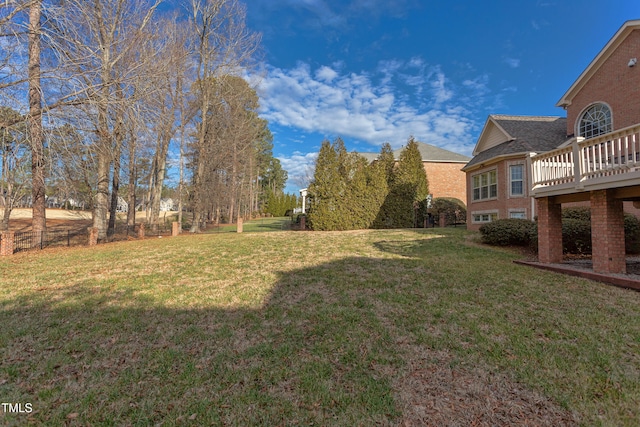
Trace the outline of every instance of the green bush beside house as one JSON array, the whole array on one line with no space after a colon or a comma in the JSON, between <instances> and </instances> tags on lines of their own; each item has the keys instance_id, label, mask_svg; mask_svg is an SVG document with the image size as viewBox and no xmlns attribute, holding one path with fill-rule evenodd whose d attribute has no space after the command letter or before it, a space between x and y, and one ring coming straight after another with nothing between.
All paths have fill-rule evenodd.
<instances>
[{"instance_id":1,"label":"green bush beside house","mask_svg":"<svg viewBox=\"0 0 640 427\"><path fill-rule=\"evenodd\" d=\"M487 244L499 246L530 246L537 251L537 222L521 219L500 219L480 226L482 242ZM563 253L580 254L591 254L592 250L591 233L591 214L589 208L580 207L563 209L562 214L562 229ZM632 214L625 214L624 218L625 240L625 248L627 253L634 254L640 253L640 220Z\"/></svg>"}]
</instances>

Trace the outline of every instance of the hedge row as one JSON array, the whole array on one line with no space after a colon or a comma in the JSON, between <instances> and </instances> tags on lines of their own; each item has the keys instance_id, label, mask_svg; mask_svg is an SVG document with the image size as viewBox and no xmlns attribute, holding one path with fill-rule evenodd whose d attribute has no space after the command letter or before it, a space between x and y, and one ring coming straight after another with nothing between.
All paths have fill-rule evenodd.
<instances>
[{"instance_id":1,"label":"hedge row","mask_svg":"<svg viewBox=\"0 0 640 427\"><path fill-rule=\"evenodd\" d=\"M480 226L480 231L483 243L499 246L529 246L537 250L537 222L521 219L500 219ZM591 235L590 210L586 208L569 208L563 210L562 221L563 252L575 254L590 254L592 250ZM625 248L628 253L640 253L640 219L630 214L625 214L624 220L625 236Z\"/></svg>"}]
</instances>

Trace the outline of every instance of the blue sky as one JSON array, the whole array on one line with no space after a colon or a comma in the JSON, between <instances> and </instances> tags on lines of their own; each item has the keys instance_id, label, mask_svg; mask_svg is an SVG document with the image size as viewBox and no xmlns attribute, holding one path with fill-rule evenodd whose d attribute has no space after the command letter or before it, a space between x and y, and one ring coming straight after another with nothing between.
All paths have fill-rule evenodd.
<instances>
[{"instance_id":1,"label":"blue sky","mask_svg":"<svg viewBox=\"0 0 640 427\"><path fill-rule=\"evenodd\" d=\"M566 115L554 105L584 69L626 20L640 19L640 3L636 0L540 0L480 1L362 0L246 0L248 25L263 35L265 73L260 85L261 115L269 121L274 138L274 152L290 175L286 191L295 192L312 177L314 161L322 141L342 136L349 151L378 151L385 141L396 148L404 144L411 134L421 141L470 156L488 114L545 115Z\"/></svg>"}]
</instances>

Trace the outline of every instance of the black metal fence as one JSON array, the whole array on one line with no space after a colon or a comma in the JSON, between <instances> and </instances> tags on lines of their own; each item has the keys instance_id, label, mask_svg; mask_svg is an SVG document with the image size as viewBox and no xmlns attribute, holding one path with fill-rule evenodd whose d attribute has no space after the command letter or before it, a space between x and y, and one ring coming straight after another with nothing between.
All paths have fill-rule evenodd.
<instances>
[{"instance_id":1,"label":"black metal fence","mask_svg":"<svg viewBox=\"0 0 640 427\"><path fill-rule=\"evenodd\" d=\"M88 244L88 234L86 230L80 229L71 229L67 230L63 230L36 232L31 231L14 233L14 253L22 251L47 248L59 246L80 246ZM125 225L118 225L114 228L108 229L106 238L98 240L98 243L105 243L117 241L131 240L138 239L140 235L140 223L133 226ZM145 237L162 236L168 236L172 234L172 226L169 224L159 224L151 226L145 224Z\"/></svg>"},{"instance_id":2,"label":"black metal fence","mask_svg":"<svg viewBox=\"0 0 640 427\"><path fill-rule=\"evenodd\" d=\"M106 243L116 241L121 241L125 240L134 239L138 237L139 224L132 225L117 225L113 228L107 229L107 233L106 238L98 240L98 243Z\"/></svg>"},{"instance_id":3,"label":"black metal fence","mask_svg":"<svg viewBox=\"0 0 640 427\"><path fill-rule=\"evenodd\" d=\"M26 250L39 249L43 249L47 247L64 246L72 246L83 245L87 243L87 235L85 231L79 230L65 230L61 231L51 231L35 232L31 231L25 232L16 232L14 235L14 252L18 252Z\"/></svg>"},{"instance_id":4,"label":"black metal fence","mask_svg":"<svg viewBox=\"0 0 640 427\"><path fill-rule=\"evenodd\" d=\"M145 236L167 236L172 234L172 223L161 223L163 224L158 224L151 226L147 225L145 231Z\"/></svg>"}]
</instances>

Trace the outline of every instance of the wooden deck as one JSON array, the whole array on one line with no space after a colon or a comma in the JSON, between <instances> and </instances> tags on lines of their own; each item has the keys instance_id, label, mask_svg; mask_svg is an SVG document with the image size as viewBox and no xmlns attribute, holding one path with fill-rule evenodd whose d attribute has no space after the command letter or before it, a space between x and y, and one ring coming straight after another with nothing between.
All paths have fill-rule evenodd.
<instances>
[{"instance_id":1,"label":"wooden deck","mask_svg":"<svg viewBox=\"0 0 640 427\"><path fill-rule=\"evenodd\" d=\"M583 193L587 195L589 191L617 188L640 187L640 124L630 127L589 139L579 138L573 138L556 150L532 156L529 161L532 175L532 193L534 197L547 197ZM639 191L638 194L629 194L627 198L632 199L640 196Z\"/></svg>"}]
</instances>

